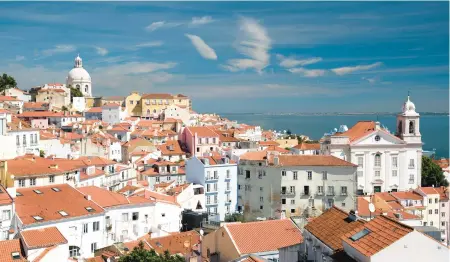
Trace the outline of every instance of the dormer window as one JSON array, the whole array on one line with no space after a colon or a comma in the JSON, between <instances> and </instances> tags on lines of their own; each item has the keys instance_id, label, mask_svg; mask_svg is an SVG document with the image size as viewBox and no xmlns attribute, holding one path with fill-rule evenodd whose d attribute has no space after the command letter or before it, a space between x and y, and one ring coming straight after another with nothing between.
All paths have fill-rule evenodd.
<instances>
[{"instance_id":1,"label":"dormer window","mask_svg":"<svg viewBox=\"0 0 450 262\"><path fill-rule=\"evenodd\" d=\"M51 189L55 192L59 192L62 190L58 189L60 188L54 187Z\"/></svg>"}]
</instances>

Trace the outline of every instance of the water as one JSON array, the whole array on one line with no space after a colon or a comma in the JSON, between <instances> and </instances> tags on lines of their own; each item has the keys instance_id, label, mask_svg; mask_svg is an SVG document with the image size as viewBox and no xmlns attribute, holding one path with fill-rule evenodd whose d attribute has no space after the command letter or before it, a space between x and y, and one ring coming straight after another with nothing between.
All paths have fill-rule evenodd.
<instances>
[{"instance_id":1,"label":"water","mask_svg":"<svg viewBox=\"0 0 450 262\"><path fill-rule=\"evenodd\" d=\"M340 125L347 125L349 128L359 121L364 120L368 120L377 121L377 116L368 114L350 115L284 115L254 114L249 113L247 114L219 114L223 117L243 123L251 125L259 125L265 130L291 130L292 133L300 134L308 136L312 139L317 140L321 138L323 134L330 131L334 128L339 128ZM420 119L420 130L424 144L423 150L431 150L435 149L437 157L449 157L449 117L446 115L422 115ZM396 115L379 115L378 121L389 129L391 133L395 131L396 119Z\"/></svg>"}]
</instances>

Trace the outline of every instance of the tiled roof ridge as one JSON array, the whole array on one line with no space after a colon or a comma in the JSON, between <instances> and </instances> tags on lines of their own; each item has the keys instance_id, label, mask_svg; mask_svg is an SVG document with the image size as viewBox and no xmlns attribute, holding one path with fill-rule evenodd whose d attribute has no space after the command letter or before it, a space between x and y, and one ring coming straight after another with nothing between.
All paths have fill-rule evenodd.
<instances>
[{"instance_id":1,"label":"tiled roof ridge","mask_svg":"<svg viewBox=\"0 0 450 262\"><path fill-rule=\"evenodd\" d=\"M412 231L416 230L412 227L402 223L396 220L385 215L381 214L380 216L384 218L389 220L390 221L403 227L406 229L408 229Z\"/></svg>"}]
</instances>

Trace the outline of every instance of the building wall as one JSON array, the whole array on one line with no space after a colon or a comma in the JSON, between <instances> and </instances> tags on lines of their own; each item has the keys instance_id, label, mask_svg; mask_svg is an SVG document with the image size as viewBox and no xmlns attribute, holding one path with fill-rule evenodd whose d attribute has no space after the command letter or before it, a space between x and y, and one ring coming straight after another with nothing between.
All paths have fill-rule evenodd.
<instances>
[{"instance_id":1,"label":"building wall","mask_svg":"<svg viewBox=\"0 0 450 262\"><path fill-rule=\"evenodd\" d=\"M111 124L115 124L120 123L120 107L103 107L102 110L102 121Z\"/></svg>"},{"instance_id":2,"label":"building wall","mask_svg":"<svg viewBox=\"0 0 450 262\"><path fill-rule=\"evenodd\" d=\"M14 212L13 205L11 204L3 204L1 205L0 206L0 241L10 239L9 236L9 230L11 226L11 222L12 222L14 216ZM2 193L6 195L6 192ZM8 217L7 213L8 215L9 213L9 219Z\"/></svg>"},{"instance_id":3,"label":"building wall","mask_svg":"<svg viewBox=\"0 0 450 262\"><path fill-rule=\"evenodd\" d=\"M64 261L66 261L69 257L69 248L68 244L61 244L52 249L47 253L46 253L44 257L37 261L42 262ZM33 261L44 252L45 252L46 248L40 248L28 250L25 247L25 252L27 256L28 261Z\"/></svg>"},{"instance_id":4,"label":"building wall","mask_svg":"<svg viewBox=\"0 0 450 262\"><path fill-rule=\"evenodd\" d=\"M67 92L58 92L51 90L47 90L49 91L39 91L36 97L36 102L44 102L48 103L52 107L56 107L61 108L64 106L68 106L70 103L70 90L67 94Z\"/></svg>"},{"instance_id":5,"label":"building wall","mask_svg":"<svg viewBox=\"0 0 450 262\"><path fill-rule=\"evenodd\" d=\"M126 99L125 104L128 115L133 116L141 116L142 112L141 97L138 92L132 92Z\"/></svg>"},{"instance_id":6,"label":"building wall","mask_svg":"<svg viewBox=\"0 0 450 262\"><path fill-rule=\"evenodd\" d=\"M24 154L30 153L34 154L38 156L39 154L39 147L40 135L38 130L26 129L19 130L21 129L17 130L10 131L7 133L11 136L12 136L15 141L15 145L14 147L16 150L16 154L19 156L26 155ZM33 137L33 139L30 138Z\"/></svg>"},{"instance_id":7,"label":"building wall","mask_svg":"<svg viewBox=\"0 0 450 262\"><path fill-rule=\"evenodd\" d=\"M274 141L281 145L279 146L282 148L290 147L288 148L290 148L298 145L298 140L295 138L291 138L293 139L278 139Z\"/></svg>"},{"instance_id":8,"label":"building wall","mask_svg":"<svg viewBox=\"0 0 450 262\"><path fill-rule=\"evenodd\" d=\"M322 262L327 262L328 260L325 261L323 258L323 255L327 256L332 254L333 250L322 242L307 230L304 230L302 234L303 236L304 242L306 247L305 248L307 255L307 260L309 261Z\"/></svg>"},{"instance_id":9,"label":"building wall","mask_svg":"<svg viewBox=\"0 0 450 262\"><path fill-rule=\"evenodd\" d=\"M240 257L240 255L234 246L233 241L224 227L221 227L215 231L208 234L203 237L202 242L202 257L208 258L208 253L211 254L217 253L220 255L218 260L214 255L209 257L211 262L227 262Z\"/></svg>"},{"instance_id":10,"label":"building wall","mask_svg":"<svg viewBox=\"0 0 450 262\"><path fill-rule=\"evenodd\" d=\"M30 95L25 93L21 90L19 90L16 88L8 88L10 89L5 89L5 96L11 96L16 97L16 98L25 102L30 102L31 98L31 96Z\"/></svg>"},{"instance_id":11,"label":"building wall","mask_svg":"<svg viewBox=\"0 0 450 262\"><path fill-rule=\"evenodd\" d=\"M7 135L0 135L0 158L3 159L12 159L18 156L19 156L18 151L16 149L17 145L16 144L16 137L11 136Z\"/></svg>"},{"instance_id":12,"label":"building wall","mask_svg":"<svg viewBox=\"0 0 450 262\"><path fill-rule=\"evenodd\" d=\"M164 111L164 113L165 119L170 118L176 119L180 119L183 123L185 126L189 125L190 115L189 109L187 108L182 108L176 105L170 105L172 106L168 106Z\"/></svg>"},{"instance_id":13,"label":"building wall","mask_svg":"<svg viewBox=\"0 0 450 262\"><path fill-rule=\"evenodd\" d=\"M72 109L73 109L80 112L84 112L86 109L86 99L83 97L73 97Z\"/></svg>"},{"instance_id":14,"label":"building wall","mask_svg":"<svg viewBox=\"0 0 450 262\"><path fill-rule=\"evenodd\" d=\"M301 255L304 250L304 248L302 244L298 244L296 245L280 248L279 251L279 262L290 262L301 261Z\"/></svg>"},{"instance_id":15,"label":"building wall","mask_svg":"<svg viewBox=\"0 0 450 262\"><path fill-rule=\"evenodd\" d=\"M102 120L102 112L98 112L92 113L94 112L85 112L84 114L86 119L95 120Z\"/></svg>"},{"instance_id":16,"label":"building wall","mask_svg":"<svg viewBox=\"0 0 450 262\"><path fill-rule=\"evenodd\" d=\"M440 197L439 194L426 194L424 198L424 203L426 207L426 211L425 209L423 213L423 217L422 222L427 222L427 226L433 226L438 228L440 227L439 223L441 214L439 211L440 207L439 208L440 203L439 201Z\"/></svg>"},{"instance_id":17,"label":"building wall","mask_svg":"<svg viewBox=\"0 0 450 262\"><path fill-rule=\"evenodd\" d=\"M372 256L370 262L382 262L391 260L395 257L401 257L402 260L414 262L433 261L448 261L450 257L450 253L448 248L430 238L417 231L413 231L384 249Z\"/></svg>"},{"instance_id":18,"label":"building wall","mask_svg":"<svg viewBox=\"0 0 450 262\"><path fill-rule=\"evenodd\" d=\"M53 155L57 158L67 158L72 155L71 147L70 144L62 144L59 139L48 139L46 140L40 140L39 143L39 148L44 151L45 157L52 155Z\"/></svg>"},{"instance_id":19,"label":"building wall","mask_svg":"<svg viewBox=\"0 0 450 262\"><path fill-rule=\"evenodd\" d=\"M440 205L439 215L440 221L439 229L444 233L440 234L442 235L442 239L444 239L446 245L450 245L449 234L450 228L450 202L447 198L447 200L441 200L439 205Z\"/></svg>"},{"instance_id":20,"label":"building wall","mask_svg":"<svg viewBox=\"0 0 450 262\"><path fill-rule=\"evenodd\" d=\"M309 215L313 212L312 206L318 210L323 210L330 207L334 204L338 207L348 211L355 208L355 202L356 168L352 167L305 166L279 167L260 165L255 160L255 164L245 163L248 161L241 161L239 167L241 170L238 176L238 183L240 187L239 194L241 196L238 203L244 211L245 216L252 219L259 217L274 217L279 218L282 211L288 217L292 216ZM334 195L328 194L328 187L332 186L334 190ZM303 194L305 185L309 187L309 195ZM346 187L347 195L341 194L341 187ZM324 181L322 172L327 172L327 179ZM312 174L311 180L308 179L308 171ZM322 195L318 191L319 185L322 189ZM297 179L294 179L294 172L297 172ZM281 194L284 186L286 194ZM294 187L294 193L291 193L291 187ZM250 178L246 178L249 170ZM286 175L282 176L283 170Z\"/></svg>"},{"instance_id":21,"label":"building wall","mask_svg":"<svg viewBox=\"0 0 450 262\"><path fill-rule=\"evenodd\" d=\"M33 177L23 177L25 176L18 177L14 177L14 186L18 188L24 187L26 188L30 187L34 187L31 183L30 179L35 178L36 180L36 184L35 186L45 186L55 184L55 185L62 184L69 184L73 186L78 179L78 173L71 172L70 174L69 172L69 180L67 180L67 176L62 174L54 175L54 179L53 183L50 182L50 176L53 176L53 175L44 175ZM20 180L24 180L25 186L21 186Z\"/></svg>"},{"instance_id":22,"label":"building wall","mask_svg":"<svg viewBox=\"0 0 450 262\"><path fill-rule=\"evenodd\" d=\"M42 118L44 119L32 119L31 122L31 126L32 128L43 129L48 129L48 119L46 118Z\"/></svg>"}]
</instances>

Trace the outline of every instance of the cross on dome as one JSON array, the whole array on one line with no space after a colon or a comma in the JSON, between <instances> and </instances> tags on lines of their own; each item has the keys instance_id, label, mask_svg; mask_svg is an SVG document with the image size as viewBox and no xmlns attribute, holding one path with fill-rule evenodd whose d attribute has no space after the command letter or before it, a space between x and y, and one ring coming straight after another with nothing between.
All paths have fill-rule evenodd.
<instances>
[{"instance_id":1,"label":"cross on dome","mask_svg":"<svg viewBox=\"0 0 450 262\"><path fill-rule=\"evenodd\" d=\"M78 68L82 67L82 60L80 56L79 57L79 53L75 59L75 66L73 67Z\"/></svg>"}]
</instances>

